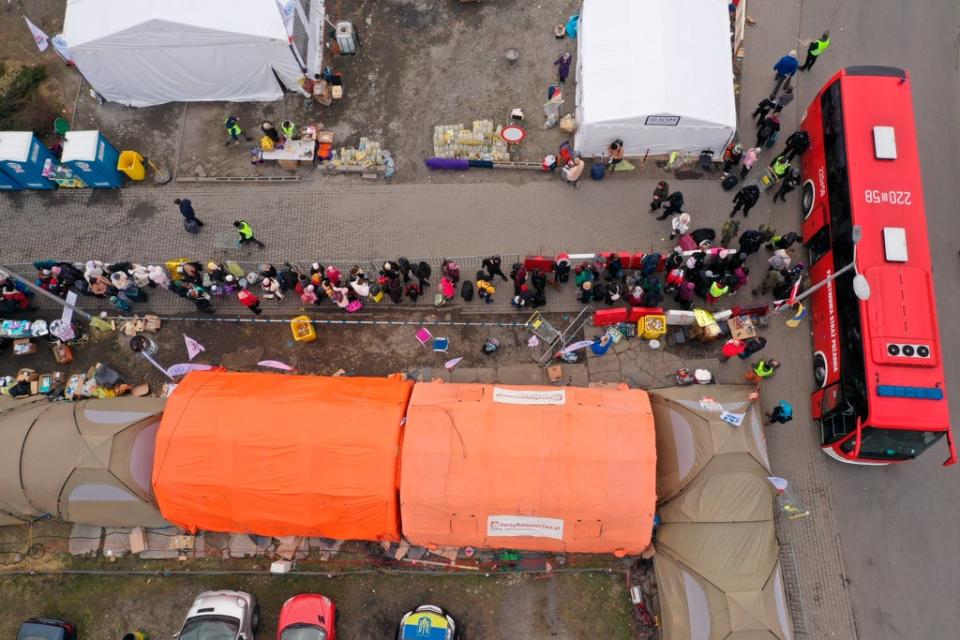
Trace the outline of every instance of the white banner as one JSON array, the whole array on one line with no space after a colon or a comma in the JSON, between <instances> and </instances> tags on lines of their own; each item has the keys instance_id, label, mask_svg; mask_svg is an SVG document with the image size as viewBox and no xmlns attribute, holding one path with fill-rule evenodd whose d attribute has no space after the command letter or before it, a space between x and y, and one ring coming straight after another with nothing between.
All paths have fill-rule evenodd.
<instances>
[{"instance_id":1,"label":"white banner","mask_svg":"<svg viewBox=\"0 0 960 640\"><path fill-rule=\"evenodd\" d=\"M498 403L522 405L565 405L565 391L561 389L537 391L527 390L506 389L498 387L494 387L493 401Z\"/></svg>"},{"instance_id":2,"label":"white banner","mask_svg":"<svg viewBox=\"0 0 960 640\"><path fill-rule=\"evenodd\" d=\"M285 28L291 41L292 40L294 25L294 14L296 9L294 0L289 0L285 3L282 3L281 0L276 0L276 3L281 14Z\"/></svg>"},{"instance_id":3,"label":"white banner","mask_svg":"<svg viewBox=\"0 0 960 640\"><path fill-rule=\"evenodd\" d=\"M45 51L48 47L48 36L25 16L24 18L35 42L41 52Z\"/></svg>"},{"instance_id":4,"label":"white banner","mask_svg":"<svg viewBox=\"0 0 960 640\"><path fill-rule=\"evenodd\" d=\"M516 536L548 538L563 540L564 520L553 518L526 516L504 515L492 515L487 517L487 537L512 537Z\"/></svg>"},{"instance_id":5,"label":"white banner","mask_svg":"<svg viewBox=\"0 0 960 640\"><path fill-rule=\"evenodd\" d=\"M55 49L64 60L71 64L74 62L67 42L62 34L58 34L53 37L51 41Z\"/></svg>"}]
</instances>

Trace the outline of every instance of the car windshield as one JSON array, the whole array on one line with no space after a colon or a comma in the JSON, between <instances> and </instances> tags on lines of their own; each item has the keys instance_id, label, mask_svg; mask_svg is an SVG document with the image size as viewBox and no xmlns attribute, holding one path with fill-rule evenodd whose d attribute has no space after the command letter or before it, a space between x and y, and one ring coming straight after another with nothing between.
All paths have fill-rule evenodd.
<instances>
[{"instance_id":1,"label":"car windshield","mask_svg":"<svg viewBox=\"0 0 960 640\"><path fill-rule=\"evenodd\" d=\"M862 439L860 451L860 457L884 460L902 460L915 458L941 438L945 432L918 431L887 429L871 427L864 427L862 433Z\"/></svg>"},{"instance_id":2,"label":"car windshield","mask_svg":"<svg viewBox=\"0 0 960 640\"><path fill-rule=\"evenodd\" d=\"M326 640L327 634L325 630L316 626L308 624L295 624L285 628L281 634L280 640Z\"/></svg>"},{"instance_id":3,"label":"car windshield","mask_svg":"<svg viewBox=\"0 0 960 640\"><path fill-rule=\"evenodd\" d=\"M44 625L33 623L24 623L21 627L17 636L17 640L63 640L65 636L65 631L61 628L48 625Z\"/></svg>"},{"instance_id":4,"label":"car windshield","mask_svg":"<svg viewBox=\"0 0 960 640\"><path fill-rule=\"evenodd\" d=\"M179 635L179 640L236 640L239 631L240 621L235 618L224 616L200 616L187 619Z\"/></svg>"}]
</instances>

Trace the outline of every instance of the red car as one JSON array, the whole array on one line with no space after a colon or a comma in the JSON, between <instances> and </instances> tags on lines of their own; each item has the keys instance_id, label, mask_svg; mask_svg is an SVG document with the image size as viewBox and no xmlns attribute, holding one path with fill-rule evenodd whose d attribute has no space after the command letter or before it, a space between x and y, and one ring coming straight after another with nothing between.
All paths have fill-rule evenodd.
<instances>
[{"instance_id":1,"label":"red car","mask_svg":"<svg viewBox=\"0 0 960 640\"><path fill-rule=\"evenodd\" d=\"M277 640L336 640L336 631L335 627L337 614L335 604L327 597L317 594L301 594L288 599L284 604L280 613Z\"/></svg>"}]
</instances>

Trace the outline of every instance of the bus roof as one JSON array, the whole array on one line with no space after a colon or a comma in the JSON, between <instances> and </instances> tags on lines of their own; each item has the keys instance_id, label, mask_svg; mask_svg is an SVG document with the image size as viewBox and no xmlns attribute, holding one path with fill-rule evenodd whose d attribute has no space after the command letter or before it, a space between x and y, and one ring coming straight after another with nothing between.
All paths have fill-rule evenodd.
<instances>
[{"instance_id":1,"label":"bus roof","mask_svg":"<svg viewBox=\"0 0 960 640\"><path fill-rule=\"evenodd\" d=\"M856 246L857 271L866 277L872 291L868 300L860 302L863 331L866 381L869 388L869 425L920 430L948 430L949 414L945 390L919 157L909 74L891 67L851 67L836 74L841 87L852 223L861 227L861 239ZM930 357L902 357L902 345L927 346ZM901 357L893 358L889 352L892 344L901 347ZM920 412L915 402L904 402L903 398L916 398L925 404Z\"/></svg>"}]
</instances>

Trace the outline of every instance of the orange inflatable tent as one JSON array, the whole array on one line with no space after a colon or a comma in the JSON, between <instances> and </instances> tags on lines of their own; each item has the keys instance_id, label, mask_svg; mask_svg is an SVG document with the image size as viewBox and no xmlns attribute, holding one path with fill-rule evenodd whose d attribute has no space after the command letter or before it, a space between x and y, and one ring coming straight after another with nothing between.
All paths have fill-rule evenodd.
<instances>
[{"instance_id":1,"label":"orange inflatable tent","mask_svg":"<svg viewBox=\"0 0 960 640\"><path fill-rule=\"evenodd\" d=\"M414 545L469 546L552 551L636 554L650 543L655 505L655 437L650 403L645 391L624 389L525 387L431 383L414 386L403 437L400 492L404 536Z\"/></svg>"},{"instance_id":2,"label":"orange inflatable tent","mask_svg":"<svg viewBox=\"0 0 960 640\"><path fill-rule=\"evenodd\" d=\"M398 540L397 469L400 429L413 383L385 378L294 376L271 373L190 372L169 398L157 436L152 483L161 512L167 520L193 532L200 530L252 533L269 536L319 536L339 539Z\"/></svg>"}]
</instances>

